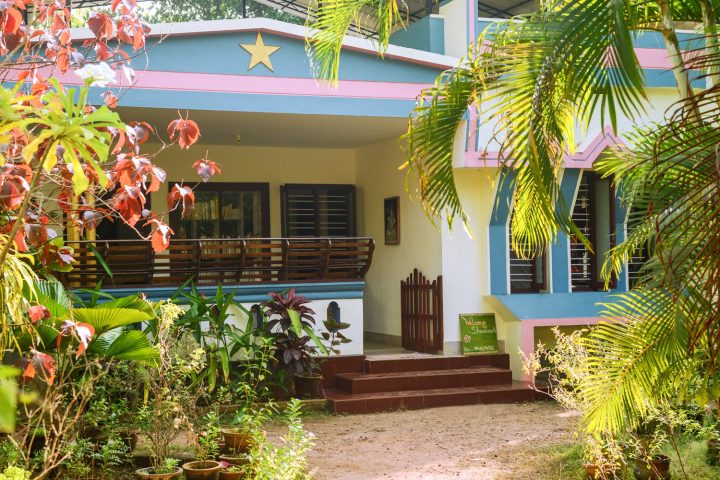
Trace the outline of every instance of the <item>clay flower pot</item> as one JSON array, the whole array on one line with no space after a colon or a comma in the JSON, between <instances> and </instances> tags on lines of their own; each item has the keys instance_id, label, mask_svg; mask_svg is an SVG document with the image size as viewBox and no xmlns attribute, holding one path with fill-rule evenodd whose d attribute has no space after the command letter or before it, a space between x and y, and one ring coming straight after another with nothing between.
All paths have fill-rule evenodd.
<instances>
[{"instance_id":1,"label":"clay flower pot","mask_svg":"<svg viewBox=\"0 0 720 480\"><path fill-rule=\"evenodd\" d=\"M219 462L213 461L196 461L192 462L189 462L182 465L182 469L185 475L186 480L218 480L221 470L223 470L223 466Z\"/></svg>"},{"instance_id":2,"label":"clay flower pot","mask_svg":"<svg viewBox=\"0 0 720 480\"><path fill-rule=\"evenodd\" d=\"M253 435L240 429L224 429L220 431L223 434L225 447L226 451L232 451L244 453L248 451L253 441Z\"/></svg>"},{"instance_id":3,"label":"clay flower pot","mask_svg":"<svg viewBox=\"0 0 720 480\"><path fill-rule=\"evenodd\" d=\"M603 466L591 463L586 463L583 465L587 476L587 480L607 480L616 478L616 471L610 466Z\"/></svg>"},{"instance_id":4,"label":"clay flower pot","mask_svg":"<svg viewBox=\"0 0 720 480\"><path fill-rule=\"evenodd\" d=\"M236 472L232 472L224 471L224 470L220 472L219 480L240 480L243 478L244 472L240 471Z\"/></svg>"},{"instance_id":5,"label":"clay flower pot","mask_svg":"<svg viewBox=\"0 0 720 480\"><path fill-rule=\"evenodd\" d=\"M182 475L183 471L180 467L175 467L175 472L166 474L154 473L152 467L147 468L139 469L135 471L135 474L138 479L166 480L173 480L178 478Z\"/></svg>"},{"instance_id":6,"label":"clay flower pot","mask_svg":"<svg viewBox=\"0 0 720 480\"><path fill-rule=\"evenodd\" d=\"M235 465L240 466L244 465L248 463L248 459L244 456L240 456L232 454L223 454L218 457L219 461L227 463L229 465Z\"/></svg>"},{"instance_id":7,"label":"clay flower pot","mask_svg":"<svg viewBox=\"0 0 720 480\"><path fill-rule=\"evenodd\" d=\"M322 375L316 374L309 374L305 375L295 375L295 392L297 397L303 399L323 398L322 383L323 379Z\"/></svg>"},{"instance_id":8,"label":"clay flower pot","mask_svg":"<svg viewBox=\"0 0 720 480\"><path fill-rule=\"evenodd\" d=\"M670 460L667 456L661 455L653 457L650 461L640 460L636 461L633 470L633 474L637 480L670 480Z\"/></svg>"}]
</instances>

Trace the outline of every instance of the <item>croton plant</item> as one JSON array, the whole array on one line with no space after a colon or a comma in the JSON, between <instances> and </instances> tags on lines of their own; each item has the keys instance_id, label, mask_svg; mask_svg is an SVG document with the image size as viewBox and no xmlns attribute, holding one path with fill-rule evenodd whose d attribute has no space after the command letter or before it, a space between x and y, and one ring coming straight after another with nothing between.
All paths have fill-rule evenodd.
<instances>
[{"instance_id":1,"label":"croton plant","mask_svg":"<svg viewBox=\"0 0 720 480\"><path fill-rule=\"evenodd\" d=\"M159 152L171 147L190 148L200 137L199 125L182 113L167 126L167 138L160 138L160 151L144 152L143 145L153 136L162 137L155 127L143 121L123 122L115 110L121 97L121 88L131 88L136 74L131 65L132 58L143 53L150 27L142 21L136 0L113 0L107 9L90 12L85 23L92 35L73 40L71 6L67 0L0 0L0 168L0 317L1 327L0 350L17 349L11 338L30 328L48 314L27 287L36 276L72 269L73 249L63 243L62 229L69 239L94 238L93 231L101 221L120 221L133 228L159 252L167 248L173 232L164 219L167 212L153 212L147 206L147 196L159 189L167 174L153 162ZM186 217L192 210L195 198L191 188L178 184L168 194L168 210L179 208ZM86 346L94 335L93 330L70 319L57 327L58 339L71 336ZM220 171L219 166L205 156L192 165L204 181ZM89 99L90 87L102 89L102 95L95 106ZM85 86L69 89L62 81L79 77ZM32 345L20 354L36 357L37 345ZM139 226L151 226L148 235L141 234ZM62 211L63 215L50 215L51 211Z\"/></svg>"}]
</instances>

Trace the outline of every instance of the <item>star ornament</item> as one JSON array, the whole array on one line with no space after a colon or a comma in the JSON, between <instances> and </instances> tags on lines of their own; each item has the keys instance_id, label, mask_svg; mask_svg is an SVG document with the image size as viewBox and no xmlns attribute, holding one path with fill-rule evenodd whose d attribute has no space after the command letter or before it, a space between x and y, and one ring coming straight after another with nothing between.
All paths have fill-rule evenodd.
<instances>
[{"instance_id":1,"label":"star ornament","mask_svg":"<svg viewBox=\"0 0 720 480\"><path fill-rule=\"evenodd\" d=\"M281 47L275 46L268 46L264 44L261 34L259 32L257 35L255 44L240 44L240 46L248 52L251 56L250 62L247 70L251 70L256 66L261 63L274 72L270 57L274 53Z\"/></svg>"}]
</instances>

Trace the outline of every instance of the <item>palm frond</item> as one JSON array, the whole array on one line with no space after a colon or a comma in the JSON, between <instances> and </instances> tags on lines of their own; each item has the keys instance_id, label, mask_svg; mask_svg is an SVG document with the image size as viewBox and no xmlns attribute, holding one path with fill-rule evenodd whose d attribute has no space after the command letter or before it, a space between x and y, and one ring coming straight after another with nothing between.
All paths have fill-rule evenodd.
<instances>
[{"instance_id":1,"label":"palm frond","mask_svg":"<svg viewBox=\"0 0 720 480\"><path fill-rule=\"evenodd\" d=\"M453 147L457 131L468 111L468 106L473 102L481 80L477 76L478 70L475 60L465 60L461 65L442 74L431 88L424 89L411 116L407 132L402 138L407 142L406 151L407 161L404 166L409 167L408 176L417 176L417 188L413 193L417 194L426 213L432 219L446 213L450 226L454 217L459 216L466 225L469 220L462 208L454 180L453 167Z\"/></svg>"},{"instance_id":2,"label":"palm frond","mask_svg":"<svg viewBox=\"0 0 720 480\"><path fill-rule=\"evenodd\" d=\"M687 292L682 298L664 289L645 289L623 293L611 304L606 305L606 311L602 314L610 321L598 324L584 341L588 354L588 367L592 372L582 390L589 407L586 413L586 422L589 432L614 434L636 427L650 408L670 399L683 387L678 384L678 373L687 371L687 366L691 360L689 354L689 334L685 321L688 314L704 306L707 302L695 292Z\"/></svg>"},{"instance_id":3,"label":"palm frond","mask_svg":"<svg viewBox=\"0 0 720 480\"><path fill-rule=\"evenodd\" d=\"M376 40L379 53L382 55L387 48L392 33L406 24L401 12L400 7L403 2L399 0L330 0L311 3L309 8L311 13L308 17L308 26L313 29L312 35L306 39L306 48L314 73L318 78L334 83L339 80L340 57L344 39L352 25L361 26L367 23L375 25L377 32Z\"/></svg>"}]
</instances>

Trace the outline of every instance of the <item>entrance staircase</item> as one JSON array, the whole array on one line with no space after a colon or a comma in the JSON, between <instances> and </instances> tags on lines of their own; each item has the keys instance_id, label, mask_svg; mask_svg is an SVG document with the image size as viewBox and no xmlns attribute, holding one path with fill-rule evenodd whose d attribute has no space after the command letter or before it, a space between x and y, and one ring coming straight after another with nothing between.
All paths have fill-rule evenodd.
<instances>
[{"instance_id":1,"label":"entrance staircase","mask_svg":"<svg viewBox=\"0 0 720 480\"><path fill-rule=\"evenodd\" d=\"M336 361L325 369L325 395L332 412L349 414L487 403L516 403L541 399L545 396L533 390L525 383L512 380L508 354L489 354L477 356L441 356L427 355L405 356L364 356L334 357Z\"/></svg>"}]
</instances>

